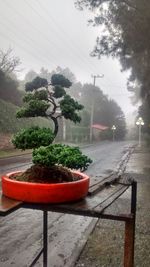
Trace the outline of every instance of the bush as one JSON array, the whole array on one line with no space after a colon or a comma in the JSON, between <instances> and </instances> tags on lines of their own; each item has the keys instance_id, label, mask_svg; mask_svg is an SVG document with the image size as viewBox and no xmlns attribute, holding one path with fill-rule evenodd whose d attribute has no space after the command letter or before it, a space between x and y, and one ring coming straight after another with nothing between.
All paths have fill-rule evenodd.
<instances>
[{"instance_id":1,"label":"bush","mask_svg":"<svg viewBox=\"0 0 150 267\"><path fill-rule=\"evenodd\" d=\"M26 129L21 130L20 132L16 134L12 140L12 142L15 146L15 147L23 150L28 149L36 148L40 146L47 146L53 142L54 136L50 128L44 128L46 127L41 128L37 126L33 126L33 127Z\"/></svg>"},{"instance_id":2,"label":"bush","mask_svg":"<svg viewBox=\"0 0 150 267\"><path fill-rule=\"evenodd\" d=\"M46 147L42 147L38 148L33 151L33 162L34 164L38 164L43 166L50 167L57 164L60 165L62 165L69 168L75 169L79 169L82 171L86 170L88 167L91 162L92 164L92 160L86 156L82 154L78 147L71 147L67 145L57 144L52 144Z\"/></svg>"}]
</instances>

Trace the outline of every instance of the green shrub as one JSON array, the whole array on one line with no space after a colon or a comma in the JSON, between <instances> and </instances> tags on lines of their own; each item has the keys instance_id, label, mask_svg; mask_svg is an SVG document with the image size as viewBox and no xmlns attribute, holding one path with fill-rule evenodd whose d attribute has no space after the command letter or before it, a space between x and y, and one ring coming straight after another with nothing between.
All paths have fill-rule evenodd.
<instances>
[{"instance_id":1,"label":"green shrub","mask_svg":"<svg viewBox=\"0 0 150 267\"><path fill-rule=\"evenodd\" d=\"M92 160L86 156L82 154L78 147L71 147L67 145L57 144L52 144L46 147L42 147L38 148L33 151L33 162L34 164L38 164L43 166L50 167L57 164L60 165L73 169L79 169L82 171L86 170L88 167L91 162L92 164Z\"/></svg>"},{"instance_id":2,"label":"green shrub","mask_svg":"<svg viewBox=\"0 0 150 267\"><path fill-rule=\"evenodd\" d=\"M12 140L12 142L15 146L15 147L23 150L28 149L36 148L40 146L47 146L53 142L54 136L50 128L44 128L46 127L41 128L37 126L33 126L33 127L26 129L21 130L20 132L16 134Z\"/></svg>"}]
</instances>

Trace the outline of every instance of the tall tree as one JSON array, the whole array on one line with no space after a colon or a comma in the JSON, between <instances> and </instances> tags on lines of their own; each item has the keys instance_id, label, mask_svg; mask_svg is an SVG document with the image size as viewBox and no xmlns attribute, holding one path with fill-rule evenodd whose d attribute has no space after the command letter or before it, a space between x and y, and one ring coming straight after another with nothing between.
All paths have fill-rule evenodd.
<instances>
[{"instance_id":1,"label":"tall tree","mask_svg":"<svg viewBox=\"0 0 150 267\"><path fill-rule=\"evenodd\" d=\"M100 57L104 55L107 56L118 57L122 65L122 70L131 70L131 75L129 79L128 84L130 90L136 91L137 83L141 90L141 96L144 100L146 97L150 106L150 77L149 73L150 63L150 32L149 28L150 22L150 1L144 0L143 1L139 0L77 0L76 3L78 7L83 8L88 7L93 13L95 17L89 21L95 26L103 25L104 32L97 38L96 45L91 55Z\"/></svg>"},{"instance_id":2,"label":"tall tree","mask_svg":"<svg viewBox=\"0 0 150 267\"><path fill-rule=\"evenodd\" d=\"M94 84L84 84L80 89L80 97L79 95L77 99L79 99L82 105L83 104L85 108L86 114L86 126L90 127L91 119L91 112L93 112L93 124L102 124L109 127L110 130L112 126L114 123L117 129L116 132L116 138L118 139L122 139L125 137L126 131L126 125L125 116L122 110L118 104L113 100L109 100L107 96L103 94L102 90L98 87L93 85ZM83 124L83 118L85 114L82 114L82 126Z\"/></svg>"}]
</instances>

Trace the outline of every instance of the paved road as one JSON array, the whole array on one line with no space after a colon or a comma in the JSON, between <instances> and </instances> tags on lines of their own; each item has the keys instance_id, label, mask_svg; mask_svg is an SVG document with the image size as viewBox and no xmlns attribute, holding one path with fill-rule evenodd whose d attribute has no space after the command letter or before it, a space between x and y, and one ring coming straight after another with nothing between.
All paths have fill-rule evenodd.
<instances>
[{"instance_id":1,"label":"paved road","mask_svg":"<svg viewBox=\"0 0 150 267\"><path fill-rule=\"evenodd\" d=\"M21 209L6 217L0 219L0 235L1 239L0 254L0 267L27 267L39 250L42 243L42 212ZM90 218L84 218L80 216L66 215L55 213L49 213L49 267L72 267L78 255L86 241L88 235L92 229L96 221ZM91 146L87 146L82 149L84 153L93 159L93 163L86 172L90 175L91 179L96 176L98 177L105 176L116 169L124 154L133 143L123 142L103 142L105 143L96 144ZM5 163L1 161L1 173L7 170L11 171L14 169L24 169L30 165L30 157L24 156L25 157L20 157L18 162L15 162L10 159ZM42 267L41 260L34 266Z\"/></svg>"}]
</instances>

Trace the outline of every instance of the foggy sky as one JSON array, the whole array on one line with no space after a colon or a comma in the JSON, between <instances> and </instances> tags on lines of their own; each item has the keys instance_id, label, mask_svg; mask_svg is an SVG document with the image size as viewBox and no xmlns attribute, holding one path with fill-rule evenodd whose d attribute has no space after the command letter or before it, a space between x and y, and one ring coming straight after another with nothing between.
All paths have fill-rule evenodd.
<instances>
[{"instance_id":1,"label":"foggy sky","mask_svg":"<svg viewBox=\"0 0 150 267\"><path fill-rule=\"evenodd\" d=\"M126 114L138 108L133 107L129 98L131 95L126 88L126 80L129 74L130 73L121 73L121 67L118 61L110 58L105 58L99 59L90 57L89 55L95 44L96 37L100 34L100 28L98 27L87 26L87 20L91 17L87 10L81 12L74 7L74 0L0 0L0 49L7 50L10 46L14 51L14 55L19 56L22 63L21 67L23 70L20 74L19 78L23 78L26 72L32 69L38 72L42 67L46 68L50 71L54 70L58 66L63 68L67 67L75 74L77 81L81 81L83 83L93 83L92 74L104 74L103 78L96 79L96 85L100 87L103 92L115 100L116 100Z\"/></svg>"}]
</instances>

